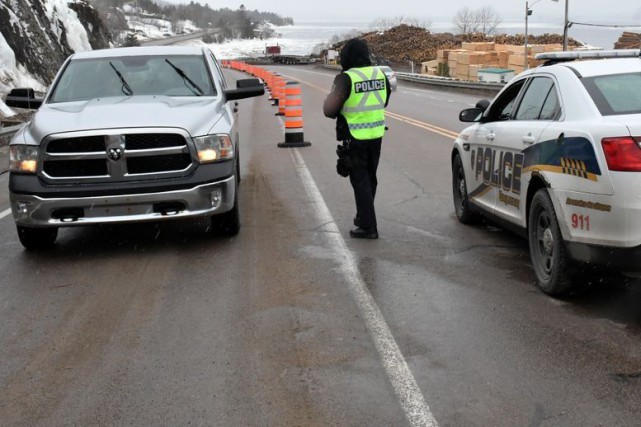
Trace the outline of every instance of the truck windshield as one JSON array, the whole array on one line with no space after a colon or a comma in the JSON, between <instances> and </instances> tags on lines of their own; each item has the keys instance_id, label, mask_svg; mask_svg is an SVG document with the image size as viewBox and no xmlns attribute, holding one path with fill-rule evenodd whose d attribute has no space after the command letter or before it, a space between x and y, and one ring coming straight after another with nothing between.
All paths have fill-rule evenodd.
<instances>
[{"instance_id":1,"label":"truck windshield","mask_svg":"<svg viewBox=\"0 0 641 427\"><path fill-rule=\"evenodd\" d=\"M186 96L215 96L216 92L203 57L196 55L183 56L175 55L167 56L151 56L81 59L70 61L53 90L49 102L54 103L78 101L98 98L145 95Z\"/></svg>"}]
</instances>

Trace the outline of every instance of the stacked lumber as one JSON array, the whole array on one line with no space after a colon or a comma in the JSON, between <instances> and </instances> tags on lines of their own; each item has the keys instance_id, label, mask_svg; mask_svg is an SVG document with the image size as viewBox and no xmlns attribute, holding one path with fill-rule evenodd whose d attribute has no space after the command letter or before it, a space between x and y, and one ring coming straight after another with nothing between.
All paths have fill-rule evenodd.
<instances>
[{"instance_id":1,"label":"stacked lumber","mask_svg":"<svg viewBox=\"0 0 641 427\"><path fill-rule=\"evenodd\" d=\"M623 33L613 47L616 49L630 49L641 48L641 33L623 32Z\"/></svg>"},{"instance_id":2,"label":"stacked lumber","mask_svg":"<svg viewBox=\"0 0 641 427\"><path fill-rule=\"evenodd\" d=\"M441 49L437 51L437 62L443 65L435 68L440 71L439 75L444 75L463 80L478 81L478 70L485 68L499 68L512 70L517 74L525 70L526 57L524 45L508 44L501 44L494 42L463 42L460 49ZM528 44L527 63L529 68L538 66L541 62L536 60L534 56L539 53L561 50L562 44Z\"/></svg>"}]
</instances>

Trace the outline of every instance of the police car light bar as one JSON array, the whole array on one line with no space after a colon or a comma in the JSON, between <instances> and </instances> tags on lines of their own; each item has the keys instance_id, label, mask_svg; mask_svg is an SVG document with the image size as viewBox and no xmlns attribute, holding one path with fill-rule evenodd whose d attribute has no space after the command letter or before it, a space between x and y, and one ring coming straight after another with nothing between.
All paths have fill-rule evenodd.
<instances>
[{"instance_id":1,"label":"police car light bar","mask_svg":"<svg viewBox=\"0 0 641 427\"><path fill-rule=\"evenodd\" d=\"M641 49L619 49L621 50L577 51L551 52L537 54L535 57L538 60L544 60L552 62L556 62L569 61L577 59L594 59L617 58L628 58L641 57Z\"/></svg>"}]
</instances>

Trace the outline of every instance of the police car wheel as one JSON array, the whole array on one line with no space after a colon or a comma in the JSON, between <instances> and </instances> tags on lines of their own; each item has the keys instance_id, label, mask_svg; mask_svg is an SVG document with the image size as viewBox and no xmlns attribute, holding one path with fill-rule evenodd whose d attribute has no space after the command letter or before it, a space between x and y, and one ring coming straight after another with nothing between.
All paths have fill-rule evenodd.
<instances>
[{"instance_id":1,"label":"police car wheel","mask_svg":"<svg viewBox=\"0 0 641 427\"><path fill-rule=\"evenodd\" d=\"M573 265L569 256L562 237L551 199L546 189L540 189L534 196L531 204L528 227L530 254L537 280L537 284L542 291L550 295L557 296L569 293L572 289L571 278L573 274Z\"/></svg>"},{"instance_id":2,"label":"police car wheel","mask_svg":"<svg viewBox=\"0 0 641 427\"><path fill-rule=\"evenodd\" d=\"M464 170L461 158L458 154L454 159L452 167L453 181L453 199L456 215L460 222L464 224L472 224L477 222L478 218L478 214L472 211L469 204Z\"/></svg>"}]
</instances>

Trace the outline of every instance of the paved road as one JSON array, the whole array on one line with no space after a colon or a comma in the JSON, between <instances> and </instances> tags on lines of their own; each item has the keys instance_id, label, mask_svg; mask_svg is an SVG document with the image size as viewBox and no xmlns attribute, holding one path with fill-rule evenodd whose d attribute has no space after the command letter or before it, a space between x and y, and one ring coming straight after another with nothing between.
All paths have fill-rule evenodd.
<instances>
[{"instance_id":1,"label":"paved road","mask_svg":"<svg viewBox=\"0 0 641 427\"><path fill-rule=\"evenodd\" d=\"M380 240L358 242L347 238L354 209L349 182L335 174L333 123L322 117L321 106L333 74L311 67L277 67L280 72L303 81L305 133L312 146L304 149L280 149L275 145L283 140L282 125L264 98L241 101L242 231L235 239L213 239L204 235L205 223L185 221L157 225L108 227L62 230L56 250L43 254L26 253L19 245L10 216L0 219L0 419L3 425L414 425L434 421L440 425L555 426L638 425L641 414L641 288L616 284L567 300L550 299L535 288L526 242L491 225L468 227L459 224L452 211L449 157L452 133L462 128L456 119L459 110L475 103L479 96L427 90L401 85L391 101L389 126L380 165L378 207ZM0 217L9 205L4 191L0 195ZM7 186L7 174L0 176L0 186Z\"/></svg>"}]
</instances>

